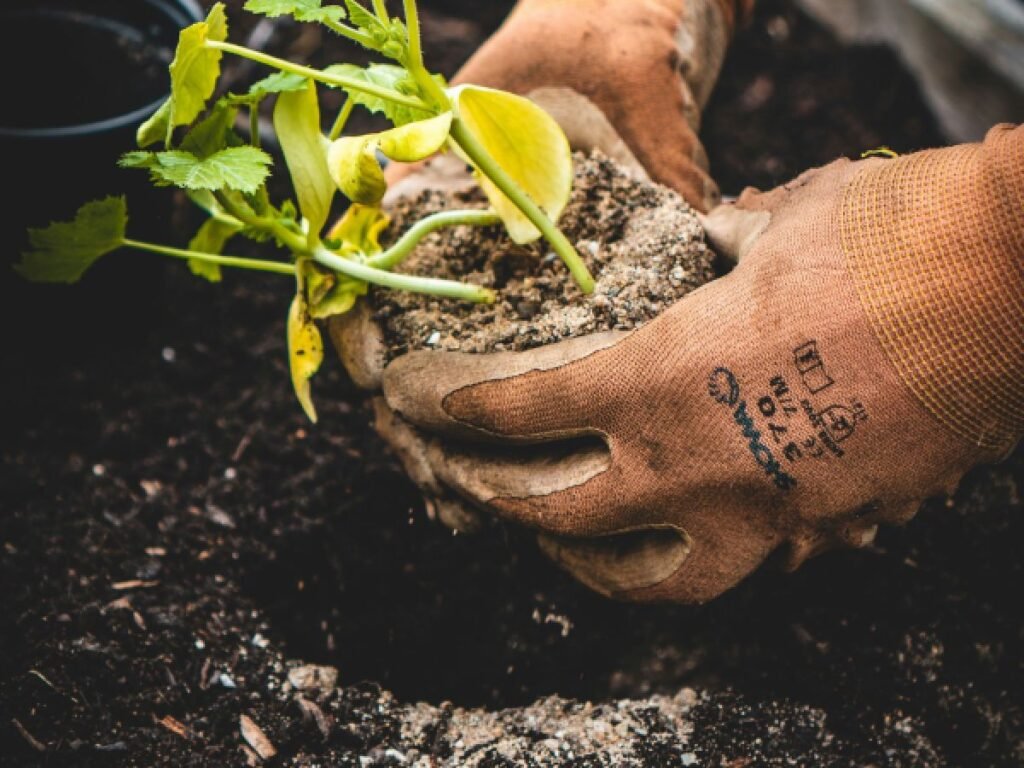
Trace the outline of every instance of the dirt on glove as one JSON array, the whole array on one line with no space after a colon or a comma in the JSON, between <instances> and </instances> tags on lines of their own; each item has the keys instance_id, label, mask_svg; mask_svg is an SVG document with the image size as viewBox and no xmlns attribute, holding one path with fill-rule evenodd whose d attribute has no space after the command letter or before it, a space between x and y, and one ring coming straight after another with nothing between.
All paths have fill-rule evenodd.
<instances>
[{"instance_id":1,"label":"dirt on glove","mask_svg":"<svg viewBox=\"0 0 1024 768\"><path fill-rule=\"evenodd\" d=\"M483 352L526 349L598 331L634 328L653 318L678 299L713 278L713 254L705 243L703 230L693 209L672 189L641 179L598 151L588 155L576 153L573 194L558 224L595 275L596 287L592 295L582 294L561 262L543 240L524 246L514 244L501 226L481 227L458 226L428 236L402 265L400 271L458 280L498 289L498 301L492 305L479 305L402 292L378 290L371 297L375 317L384 329L389 360L410 350L431 348L452 351ZM391 241L423 217L452 208L485 208L486 200L477 189L456 195L428 190L397 205L385 241Z\"/></svg>"}]
</instances>

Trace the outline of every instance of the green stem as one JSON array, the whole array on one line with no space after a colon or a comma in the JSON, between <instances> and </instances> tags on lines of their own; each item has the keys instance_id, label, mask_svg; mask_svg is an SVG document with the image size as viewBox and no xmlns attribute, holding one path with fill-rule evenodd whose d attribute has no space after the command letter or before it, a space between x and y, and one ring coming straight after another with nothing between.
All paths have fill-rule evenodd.
<instances>
[{"instance_id":1,"label":"green stem","mask_svg":"<svg viewBox=\"0 0 1024 768\"><path fill-rule=\"evenodd\" d=\"M373 41L371 37L361 31L346 25L327 20L322 22L330 29L336 33L362 45L366 47L372 47Z\"/></svg>"},{"instance_id":2,"label":"green stem","mask_svg":"<svg viewBox=\"0 0 1024 768\"><path fill-rule=\"evenodd\" d=\"M368 259L365 264L374 268L388 270L392 269L404 260L426 236L444 227L459 225L485 226L499 224L501 220L497 214L489 210L463 210L459 211L444 211L422 219L404 233L400 239L384 252Z\"/></svg>"},{"instance_id":3,"label":"green stem","mask_svg":"<svg viewBox=\"0 0 1024 768\"><path fill-rule=\"evenodd\" d=\"M190 250L178 249L129 239L125 239L121 242L123 246L175 258L190 260L194 259L221 266L268 272L287 275L295 275L296 271L294 265L262 260L225 256Z\"/></svg>"},{"instance_id":4,"label":"green stem","mask_svg":"<svg viewBox=\"0 0 1024 768\"><path fill-rule=\"evenodd\" d=\"M246 225L265 231L272 235L286 248L294 252L306 253L308 249L304 236L290 230L274 219L251 214L247 211L234 203L224 192L214 192L215 198L228 213Z\"/></svg>"},{"instance_id":5,"label":"green stem","mask_svg":"<svg viewBox=\"0 0 1024 768\"><path fill-rule=\"evenodd\" d=\"M386 23L389 21L389 17L384 0L373 0L373 3L376 14L380 20Z\"/></svg>"},{"instance_id":6,"label":"green stem","mask_svg":"<svg viewBox=\"0 0 1024 768\"><path fill-rule=\"evenodd\" d=\"M252 104L249 108L251 143L255 148L260 148L261 144L258 105Z\"/></svg>"},{"instance_id":7,"label":"green stem","mask_svg":"<svg viewBox=\"0 0 1024 768\"><path fill-rule=\"evenodd\" d=\"M540 231L568 268L579 288L585 294L592 293L595 287L594 280L582 259L565 236L540 208L490 155L484 147L457 117L452 123L450 140L454 140L473 164L505 194Z\"/></svg>"},{"instance_id":8,"label":"green stem","mask_svg":"<svg viewBox=\"0 0 1024 768\"><path fill-rule=\"evenodd\" d=\"M280 70L289 72L327 84L370 94L394 103L421 110L431 111L430 105L415 97L405 95L394 90L341 75L333 74L300 65L250 49L230 43L209 40L204 44L209 48L233 54Z\"/></svg>"},{"instance_id":9,"label":"green stem","mask_svg":"<svg viewBox=\"0 0 1024 768\"><path fill-rule=\"evenodd\" d=\"M332 142L340 137L355 106L355 100L349 97L345 102L336 119L330 131L329 138Z\"/></svg>"},{"instance_id":10,"label":"green stem","mask_svg":"<svg viewBox=\"0 0 1024 768\"><path fill-rule=\"evenodd\" d=\"M482 287L446 280L388 272L340 256L321 246L312 251L313 257L318 263L354 279L388 288L449 298L477 303L493 303L496 297L492 290Z\"/></svg>"},{"instance_id":11,"label":"green stem","mask_svg":"<svg viewBox=\"0 0 1024 768\"><path fill-rule=\"evenodd\" d=\"M409 58L406 68L415 81L420 87L422 92L440 109L444 111L450 108L450 102L444 90L434 79L426 69L423 60L419 19L415 0L404 0L404 10L409 41Z\"/></svg>"}]
</instances>

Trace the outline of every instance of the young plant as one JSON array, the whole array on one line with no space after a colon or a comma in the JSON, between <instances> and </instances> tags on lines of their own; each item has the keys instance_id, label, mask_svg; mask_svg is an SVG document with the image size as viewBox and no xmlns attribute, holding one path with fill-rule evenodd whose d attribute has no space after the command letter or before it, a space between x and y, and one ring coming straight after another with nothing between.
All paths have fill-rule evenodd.
<instances>
[{"instance_id":1,"label":"young plant","mask_svg":"<svg viewBox=\"0 0 1024 768\"><path fill-rule=\"evenodd\" d=\"M223 266L292 275L298 286L288 314L287 329L291 376L297 397L310 419L316 420L309 382L322 363L323 343L315 321L349 311L371 285L473 302L493 302L493 291L479 286L392 271L426 235L445 226L504 224L513 241L525 243L544 237L586 294L593 290L593 280L582 260L554 223L568 201L573 173L568 142L556 122L532 102L513 94L470 85L452 88L424 67L415 0L404 0L404 20L390 16L383 0L373 0L372 11L352 0L342 5L323 5L321 0L247 0L247 11L273 17L288 15L301 22L319 24L393 61L361 67L344 62L318 70L230 43L224 4L216 3L205 20L183 30L170 68L171 96L137 131L138 149L122 156L121 166L145 170L155 185L181 188L209 216L184 250L128 238L125 198L113 197L83 205L73 220L29 231L30 246L15 269L29 280L74 283L99 257L123 247L186 260L194 274L218 283ZM385 250L377 239L389 220L380 207L387 187L377 154L398 162L415 162L450 149L470 165L491 206L488 210L445 211L419 221ZM259 107L266 98L275 98L272 123L291 178L295 200L272 201L266 184L274 161L261 147ZM242 94L228 93L214 100L224 54L246 58L276 70ZM271 242L286 252L287 258L239 258L222 253L235 236ZM356 106L384 115L393 127L372 135L343 135L349 117ZM344 90L347 98L326 137L321 128L320 87ZM324 232L339 189L351 203L341 220ZM239 114L249 113L249 141L234 130Z\"/></svg>"}]
</instances>

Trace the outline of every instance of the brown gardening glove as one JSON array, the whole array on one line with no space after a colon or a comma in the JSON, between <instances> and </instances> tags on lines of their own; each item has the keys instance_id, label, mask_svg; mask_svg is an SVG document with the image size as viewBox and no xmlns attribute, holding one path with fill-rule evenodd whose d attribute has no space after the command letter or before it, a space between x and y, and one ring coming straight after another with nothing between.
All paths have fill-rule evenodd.
<instances>
[{"instance_id":1,"label":"brown gardening glove","mask_svg":"<svg viewBox=\"0 0 1024 768\"><path fill-rule=\"evenodd\" d=\"M999 126L982 143L924 152L893 160L838 161L766 194L750 191L709 218L711 240L743 260L729 275L694 292L639 330L579 338L527 352L478 355L424 351L398 358L383 373L384 394L391 409L433 436L421 461L430 476L486 511L539 530L544 550L585 583L602 593L626 599L704 602L734 585L776 551L789 569L824 549L870 542L879 523L901 523L914 515L924 497L952 490L969 467L1005 456L1024 431L1024 127Z\"/></svg>"},{"instance_id":2,"label":"brown gardening glove","mask_svg":"<svg viewBox=\"0 0 1024 768\"><path fill-rule=\"evenodd\" d=\"M697 136L701 110L715 83L734 25L750 11L754 0L522 0L501 29L476 53L454 80L505 89L530 96L558 119L575 149L600 149L641 176L650 176L677 189L696 208L705 212L719 201L718 189L707 174L707 160ZM477 526L476 515L433 476L426 458L426 442L419 433L389 411L381 397L375 401L376 427L425 494L428 512L449 526L466 532ZM384 356L379 331L364 301L353 311L330 322L331 337L355 383L369 391L379 391ZM473 185L463 163L450 152L425 164L389 166L389 191L385 204L428 188L456 190Z\"/></svg>"},{"instance_id":3,"label":"brown gardening glove","mask_svg":"<svg viewBox=\"0 0 1024 768\"><path fill-rule=\"evenodd\" d=\"M695 209L706 213L720 201L719 190L708 174L707 156L697 136L701 112L716 81L734 26L751 11L754 0L520 0L506 22L471 58L453 80L501 89L532 97L557 119L575 148L601 147L609 156L628 166L643 168L656 181L676 189ZM406 166L392 169L388 178L393 184L417 168Z\"/></svg>"}]
</instances>

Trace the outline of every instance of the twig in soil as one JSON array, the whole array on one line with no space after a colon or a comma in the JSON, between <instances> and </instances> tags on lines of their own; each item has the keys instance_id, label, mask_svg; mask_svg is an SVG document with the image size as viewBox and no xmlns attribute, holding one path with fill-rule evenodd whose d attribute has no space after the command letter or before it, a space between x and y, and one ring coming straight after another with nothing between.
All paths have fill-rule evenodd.
<instances>
[{"instance_id":1,"label":"twig in soil","mask_svg":"<svg viewBox=\"0 0 1024 768\"><path fill-rule=\"evenodd\" d=\"M47 746L34 737L17 718L13 718L12 723L18 731L33 749L39 752L47 752Z\"/></svg>"},{"instance_id":2,"label":"twig in soil","mask_svg":"<svg viewBox=\"0 0 1024 768\"><path fill-rule=\"evenodd\" d=\"M236 463L240 460L251 443L255 432L259 427L254 426L243 435L235 449L231 457L231 462Z\"/></svg>"},{"instance_id":3,"label":"twig in soil","mask_svg":"<svg viewBox=\"0 0 1024 768\"><path fill-rule=\"evenodd\" d=\"M187 740L189 736L187 727L171 715L167 715L156 722L168 730L182 738Z\"/></svg>"},{"instance_id":4,"label":"twig in soil","mask_svg":"<svg viewBox=\"0 0 1024 768\"><path fill-rule=\"evenodd\" d=\"M240 716L240 731L242 736L259 757L264 760L268 760L276 755L277 751L273 744L254 721L248 716L244 714Z\"/></svg>"},{"instance_id":5,"label":"twig in soil","mask_svg":"<svg viewBox=\"0 0 1024 768\"><path fill-rule=\"evenodd\" d=\"M112 583L111 588L118 591L120 591L153 587L159 584L158 580L147 581L136 579Z\"/></svg>"}]
</instances>

